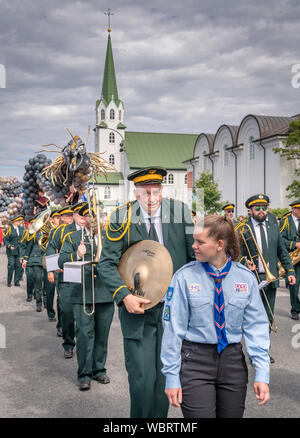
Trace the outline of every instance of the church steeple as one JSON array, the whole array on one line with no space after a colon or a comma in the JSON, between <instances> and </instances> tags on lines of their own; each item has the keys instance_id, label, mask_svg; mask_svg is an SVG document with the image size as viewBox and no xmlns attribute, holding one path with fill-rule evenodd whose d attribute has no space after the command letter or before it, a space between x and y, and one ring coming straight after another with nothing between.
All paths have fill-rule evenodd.
<instances>
[{"instance_id":1,"label":"church steeple","mask_svg":"<svg viewBox=\"0 0 300 438\"><path fill-rule=\"evenodd\" d=\"M118 97L118 93L114 62L112 49L111 38L109 33L108 38L106 54L104 73L103 77L102 90L102 97L107 107L111 100L113 99L118 107L120 102Z\"/></svg>"}]
</instances>

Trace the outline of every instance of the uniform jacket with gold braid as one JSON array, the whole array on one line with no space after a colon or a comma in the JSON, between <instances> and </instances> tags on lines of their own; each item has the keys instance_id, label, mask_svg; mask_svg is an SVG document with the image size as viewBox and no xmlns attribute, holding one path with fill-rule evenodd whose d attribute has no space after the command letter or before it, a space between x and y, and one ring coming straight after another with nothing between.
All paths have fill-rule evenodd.
<instances>
[{"instance_id":1,"label":"uniform jacket with gold braid","mask_svg":"<svg viewBox=\"0 0 300 438\"><path fill-rule=\"evenodd\" d=\"M106 234L103 240L103 245L100 262L100 271L106 285L117 304L121 303L124 297L130 293L120 276L118 270L119 261L121 257L129 247L138 242L144 240L149 240L149 236L138 201L125 204L113 212L106 228ZM170 253L173 263L174 272L187 263L195 258L192 247L193 241L193 225L189 209L186 205L179 201L163 198L161 206L162 222L162 229L164 245Z\"/></svg>"},{"instance_id":2,"label":"uniform jacket with gold braid","mask_svg":"<svg viewBox=\"0 0 300 438\"><path fill-rule=\"evenodd\" d=\"M269 268L272 274L278 277L278 258L282 264L288 275L296 275L289 255L287 250L281 237L279 228L276 222L267 218L266 221L267 235L267 239L269 262ZM246 239L248 239L247 242L250 252L252 256L257 254L257 251L249 231L245 227L243 231ZM244 243L242 241L241 248L242 260L246 257L250 260L247 250ZM250 217L246 223L250 226L255 237L255 233L251 218ZM275 288L279 287L279 280L272 283ZM256 257L253 260L255 263L258 270L258 257ZM243 226L239 229L242 230Z\"/></svg>"},{"instance_id":3,"label":"uniform jacket with gold braid","mask_svg":"<svg viewBox=\"0 0 300 438\"><path fill-rule=\"evenodd\" d=\"M77 255L78 246L79 246L82 239L82 232L82 230L70 232L65 235L64 243L61 249L58 263L63 270L63 264L67 262L73 262L78 260ZM99 262L94 268L94 279L95 303L105 303L113 301L111 294L107 290L101 278L99 271ZM92 269L91 265L86 265L84 268L86 296L86 304L92 304ZM71 300L73 304L83 304L83 293L82 284L69 282L69 286L71 290ZM85 233L84 242L87 251L84 257L84 261L91 261L91 246L87 235ZM93 251L95 257L97 250L97 246L94 238Z\"/></svg>"},{"instance_id":4,"label":"uniform jacket with gold braid","mask_svg":"<svg viewBox=\"0 0 300 438\"><path fill-rule=\"evenodd\" d=\"M44 254L44 252L40 247L38 243L39 239L42 237L42 233L40 231L28 236L25 252L24 260L27 261L27 266L43 266L42 261Z\"/></svg>"},{"instance_id":5,"label":"uniform jacket with gold braid","mask_svg":"<svg viewBox=\"0 0 300 438\"><path fill-rule=\"evenodd\" d=\"M9 225L5 231L4 232L4 241L6 248L6 252L7 256L19 256L20 252L20 243L24 230L24 228L20 226L18 228L19 232L18 236L17 232L13 226L14 225ZM12 250L11 248L13 245L14 249Z\"/></svg>"},{"instance_id":6,"label":"uniform jacket with gold braid","mask_svg":"<svg viewBox=\"0 0 300 438\"><path fill-rule=\"evenodd\" d=\"M57 228L51 230L47 247L45 255L47 256L60 253L61 249L65 235L65 229L67 225L65 224L60 224L60 225L56 227ZM58 282L62 282L63 280L63 273L58 273Z\"/></svg>"},{"instance_id":7,"label":"uniform jacket with gold braid","mask_svg":"<svg viewBox=\"0 0 300 438\"><path fill-rule=\"evenodd\" d=\"M286 247L289 252L295 251L296 247L296 243L300 241L300 236L298 236L298 231L296 228L295 223L292 216L292 213L288 213L285 218L281 220L280 225L280 230L281 236Z\"/></svg>"}]
</instances>

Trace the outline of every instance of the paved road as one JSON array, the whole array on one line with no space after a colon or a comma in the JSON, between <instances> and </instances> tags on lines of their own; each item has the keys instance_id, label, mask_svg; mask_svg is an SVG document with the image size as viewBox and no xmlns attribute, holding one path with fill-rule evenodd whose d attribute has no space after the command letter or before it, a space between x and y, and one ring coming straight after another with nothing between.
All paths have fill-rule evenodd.
<instances>
[{"instance_id":1,"label":"paved road","mask_svg":"<svg viewBox=\"0 0 300 438\"><path fill-rule=\"evenodd\" d=\"M56 324L49 321L45 310L41 313L36 313L34 302L26 303L25 281L21 282L22 287L6 288L6 259L4 248L0 248L0 407L0 418L129 418L129 398L127 376L124 366L122 339L117 313L112 324L109 341L109 351L107 363L108 374L112 382L106 386L93 381L89 392L80 392L76 384L76 358L64 360L61 339L56 336ZM300 411L300 322L292 321L289 316L289 296L286 288L280 288L278 292L276 312L275 316L279 327L278 332L271 335L271 354L277 362L271 366L271 398L268 404L262 407L258 407L253 391L253 370L249 365L249 384L244 417L267 418L292 418L299 417ZM169 418L182 418L181 411L172 407L169 411ZM4 346L3 329L6 333L6 342Z\"/></svg>"}]
</instances>

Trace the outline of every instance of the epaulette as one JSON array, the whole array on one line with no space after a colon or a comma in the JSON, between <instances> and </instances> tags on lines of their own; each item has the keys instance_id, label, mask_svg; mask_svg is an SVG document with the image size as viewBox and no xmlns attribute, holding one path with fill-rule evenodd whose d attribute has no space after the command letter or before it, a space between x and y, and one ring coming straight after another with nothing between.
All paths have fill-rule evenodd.
<instances>
[{"instance_id":1,"label":"epaulette","mask_svg":"<svg viewBox=\"0 0 300 438\"><path fill-rule=\"evenodd\" d=\"M65 225L67 224L60 224L55 230L53 234L52 239L53 239L57 231L63 227L67 226Z\"/></svg>"},{"instance_id":2,"label":"epaulette","mask_svg":"<svg viewBox=\"0 0 300 438\"><path fill-rule=\"evenodd\" d=\"M22 237L20 241L20 243L24 243L23 242L26 238L26 242L27 240L28 242L29 232L28 229L24 230Z\"/></svg>"},{"instance_id":3,"label":"epaulette","mask_svg":"<svg viewBox=\"0 0 300 438\"><path fill-rule=\"evenodd\" d=\"M5 238L8 234L11 235L11 227L10 224L7 228L7 230L5 233L5 229L3 233L3 234Z\"/></svg>"},{"instance_id":4,"label":"epaulette","mask_svg":"<svg viewBox=\"0 0 300 438\"><path fill-rule=\"evenodd\" d=\"M34 240L36 236L36 232L30 235L28 234L27 242L31 241L34 237Z\"/></svg>"},{"instance_id":5,"label":"epaulette","mask_svg":"<svg viewBox=\"0 0 300 438\"><path fill-rule=\"evenodd\" d=\"M132 203L133 202L129 201L115 209L111 212L108 218L106 229L106 235L109 241L118 241L122 239L127 232L128 230L128 246L129 244L129 229L131 221L132 209ZM122 223L120 227L114 230L111 226L111 218L113 214L117 214L118 211L123 208L125 209ZM121 230L121 234L117 237L112 237L111 233L120 232Z\"/></svg>"},{"instance_id":6,"label":"epaulette","mask_svg":"<svg viewBox=\"0 0 300 438\"><path fill-rule=\"evenodd\" d=\"M280 232L281 234L283 230L284 230L287 226L289 231L289 225L288 216L286 216L282 227L280 230Z\"/></svg>"},{"instance_id":7,"label":"epaulette","mask_svg":"<svg viewBox=\"0 0 300 438\"><path fill-rule=\"evenodd\" d=\"M73 243L70 236L72 233L76 232L75 230L73 231L71 231L66 234L63 238L61 247L63 246L65 241L67 237L68 236L69 236L69 240L72 245Z\"/></svg>"}]
</instances>

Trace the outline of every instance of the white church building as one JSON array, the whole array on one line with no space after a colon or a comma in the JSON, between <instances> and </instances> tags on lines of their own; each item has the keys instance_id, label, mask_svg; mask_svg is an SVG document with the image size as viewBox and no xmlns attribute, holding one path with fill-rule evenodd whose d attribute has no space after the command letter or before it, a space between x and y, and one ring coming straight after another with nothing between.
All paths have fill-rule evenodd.
<instances>
[{"instance_id":1,"label":"white church building","mask_svg":"<svg viewBox=\"0 0 300 438\"><path fill-rule=\"evenodd\" d=\"M101 96L96 103L95 152L101 152L106 160L115 167L115 172L109 172L107 181L103 176L97 178L96 186L107 213L124 202L135 199L133 192L134 187L132 182L127 181L128 174L143 167L152 166L160 166L166 168L168 173L164 181L164 195L184 201L191 205L193 185L203 171L211 172L222 194L223 203L232 202L236 205L235 215L247 215L245 200L256 193L266 193L270 198L272 208L287 207L289 203L286 197L285 189L295 179L294 170L299 163L287 160L274 152L272 148L282 146L287 136L290 122L300 117L300 115L289 117L276 117L249 114L244 117L239 126L221 125L215 134L202 132L200 135L192 134L132 132L126 130L124 102L119 99L110 33L108 37Z\"/></svg>"}]
</instances>

